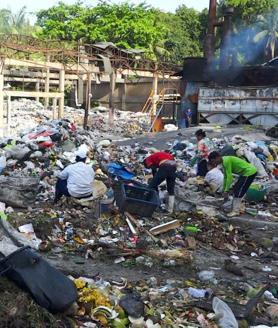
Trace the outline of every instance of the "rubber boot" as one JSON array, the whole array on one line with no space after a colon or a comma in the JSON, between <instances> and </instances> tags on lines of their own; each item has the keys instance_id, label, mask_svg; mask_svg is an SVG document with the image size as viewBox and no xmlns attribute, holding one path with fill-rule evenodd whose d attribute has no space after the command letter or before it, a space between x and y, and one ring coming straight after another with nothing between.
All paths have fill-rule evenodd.
<instances>
[{"instance_id":1,"label":"rubber boot","mask_svg":"<svg viewBox=\"0 0 278 328\"><path fill-rule=\"evenodd\" d=\"M174 195L170 195L168 198L168 202L167 211L168 213L172 214L174 210L175 197Z\"/></svg>"},{"instance_id":2,"label":"rubber boot","mask_svg":"<svg viewBox=\"0 0 278 328\"><path fill-rule=\"evenodd\" d=\"M235 198L234 196L232 206L232 211L226 215L229 217L231 217L239 215L240 213L241 206L242 202L242 198Z\"/></svg>"},{"instance_id":3,"label":"rubber boot","mask_svg":"<svg viewBox=\"0 0 278 328\"><path fill-rule=\"evenodd\" d=\"M245 212L246 208L244 198L241 198L241 203L240 212Z\"/></svg>"}]
</instances>

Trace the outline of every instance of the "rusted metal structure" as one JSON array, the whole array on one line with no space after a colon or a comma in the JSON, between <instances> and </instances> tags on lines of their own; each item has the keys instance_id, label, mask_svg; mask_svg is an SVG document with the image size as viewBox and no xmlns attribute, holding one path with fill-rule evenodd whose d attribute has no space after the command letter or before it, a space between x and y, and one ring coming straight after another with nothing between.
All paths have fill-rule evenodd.
<instances>
[{"instance_id":1,"label":"rusted metal structure","mask_svg":"<svg viewBox=\"0 0 278 328\"><path fill-rule=\"evenodd\" d=\"M109 78L110 82L110 90L109 101L111 109L111 113L110 122L113 123L113 111L115 82L117 76L130 77L128 76L149 77L168 77L177 70L176 66L170 63L157 62L138 56L141 50L121 50L111 43L99 43L94 45L70 42L62 42L59 40L43 40L25 36L15 35L0 35L0 135L3 130L4 122L4 117L10 117L9 113L10 109L8 106L8 113L3 113L3 106L4 98L7 98L9 105L12 97L29 97L37 99L41 98L45 98L45 104L48 105L49 99L53 99L53 117L62 117L64 105L65 85L70 84L75 85L78 90L79 97L84 94L84 84L87 85L86 100L86 108L84 124L85 128L90 102L90 89L89 82L99 80L101 76L105 76ZM27 81L29 85L28 90L24 90L18 91L5 88L4 83L12 82L13 86L24 85ZM56 114L56 103L59 107L59 111Z\"/></svg>"},{"instance_id":2,"label":"rusted metal structure","mask_svg":"<svg viewBox=\"0 0 278 328\"><path fill-rule=\"evenodd\" d=\"M210 0L209 11L208 25L206 38L205 43L205 58L210 62L214 59L215 53L215 29L220 27L221 31L221 41L220 64L220 69L225 69L229 68L231 61L230 63L232 52L231 54L230 43L232 24L232 17L234 10L232 7L223 8L223 20L216 21L217 4L217 0Z\"/></svg>"}]
</instances>

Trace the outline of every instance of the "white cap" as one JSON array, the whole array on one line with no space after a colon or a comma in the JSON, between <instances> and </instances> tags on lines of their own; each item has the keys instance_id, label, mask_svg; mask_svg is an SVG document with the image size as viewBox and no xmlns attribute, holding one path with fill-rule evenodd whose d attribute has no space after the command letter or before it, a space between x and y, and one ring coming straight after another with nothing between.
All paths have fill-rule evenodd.
<instances>
[{"instance_id":1,"label":"white cap","mask_svg":"<svg viewBox=\"0 0 278 328\"><path fill-rule=\"evenodd\" d=\"M82 159L88 158L87 157L87 156L86 152L82 151L83 150L79 150L75 152L75 155L81 158Z\"/></svg>"}]
</instances>

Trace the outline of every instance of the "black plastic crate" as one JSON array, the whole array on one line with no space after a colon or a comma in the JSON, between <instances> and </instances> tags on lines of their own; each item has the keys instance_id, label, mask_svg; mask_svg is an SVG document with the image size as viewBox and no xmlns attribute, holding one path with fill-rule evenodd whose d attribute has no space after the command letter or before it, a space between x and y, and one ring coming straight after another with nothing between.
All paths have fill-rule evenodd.
<instances>
[{"instance_id":1,"label":"black plastic crate","mask_svg":"<svg viewBox=\"0 0 278 328\"><path fill-rule=\"evenodd\" d=\"M147 189L147 188L131 186L122 182L121 185L120 193L118 187L115 193L116 204L121 212L128 212L131 214L147 217L151 217L157 207L160 204L158 194L155 190Z\"/></svg>"},{"instance_id":2,"label":"black plastic crate","mask_svg":"<svg viewBox=\"0 0 278 328\"><path fill-rule=\"evenodd\" d=\"M114 196L116 201L121 197L122 191L122 185L124 184L128 185L132 185L132 186L141 188L146 189L147 189L147 186L137 181L132 180L128 180L120 178L116 179L118 180L114 179L113 178L112 183L111 185L114 192Z\"/></svg>"}]
</instances>

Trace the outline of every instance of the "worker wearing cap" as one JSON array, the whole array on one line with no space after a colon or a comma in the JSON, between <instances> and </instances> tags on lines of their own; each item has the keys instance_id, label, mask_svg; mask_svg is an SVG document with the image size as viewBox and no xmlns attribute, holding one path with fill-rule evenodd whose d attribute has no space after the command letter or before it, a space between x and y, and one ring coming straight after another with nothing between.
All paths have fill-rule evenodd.
<instances>
[{"instance_id":1,"label":"worker wearing cap","mask_svg":"<svg viewBox=\"0 0 278 328\"><path fill-rule=\"evenodd\" d=\"M87 156L85 152L81 151L77 151L75 155L76 155L76 163L70 165L65 168L59 175L58 180L56 184L55 196L54 203L57 203L62 196L78 198L79 199L91 197L93 193L93 182L95 175L93 168L85 164Z\"/></svg>"},{"instance_id":2,"label":"worker wearing cap","mask_svg":"<svg viewBox=\"0 0 278 328\"><path fill-rule=\"evenodd\" d=\"M144 164L146 168L152 169L153 177L148 188L158 190L158 187L165 179L167 184L167 189L169 196L167 211L170 213L172 213L174 209L174 203L175 199L174 192L176 176L176 169L177 165L175 160L173 156L166 152L157 152L144 159Z\"/></svg>"}]
</instances>

